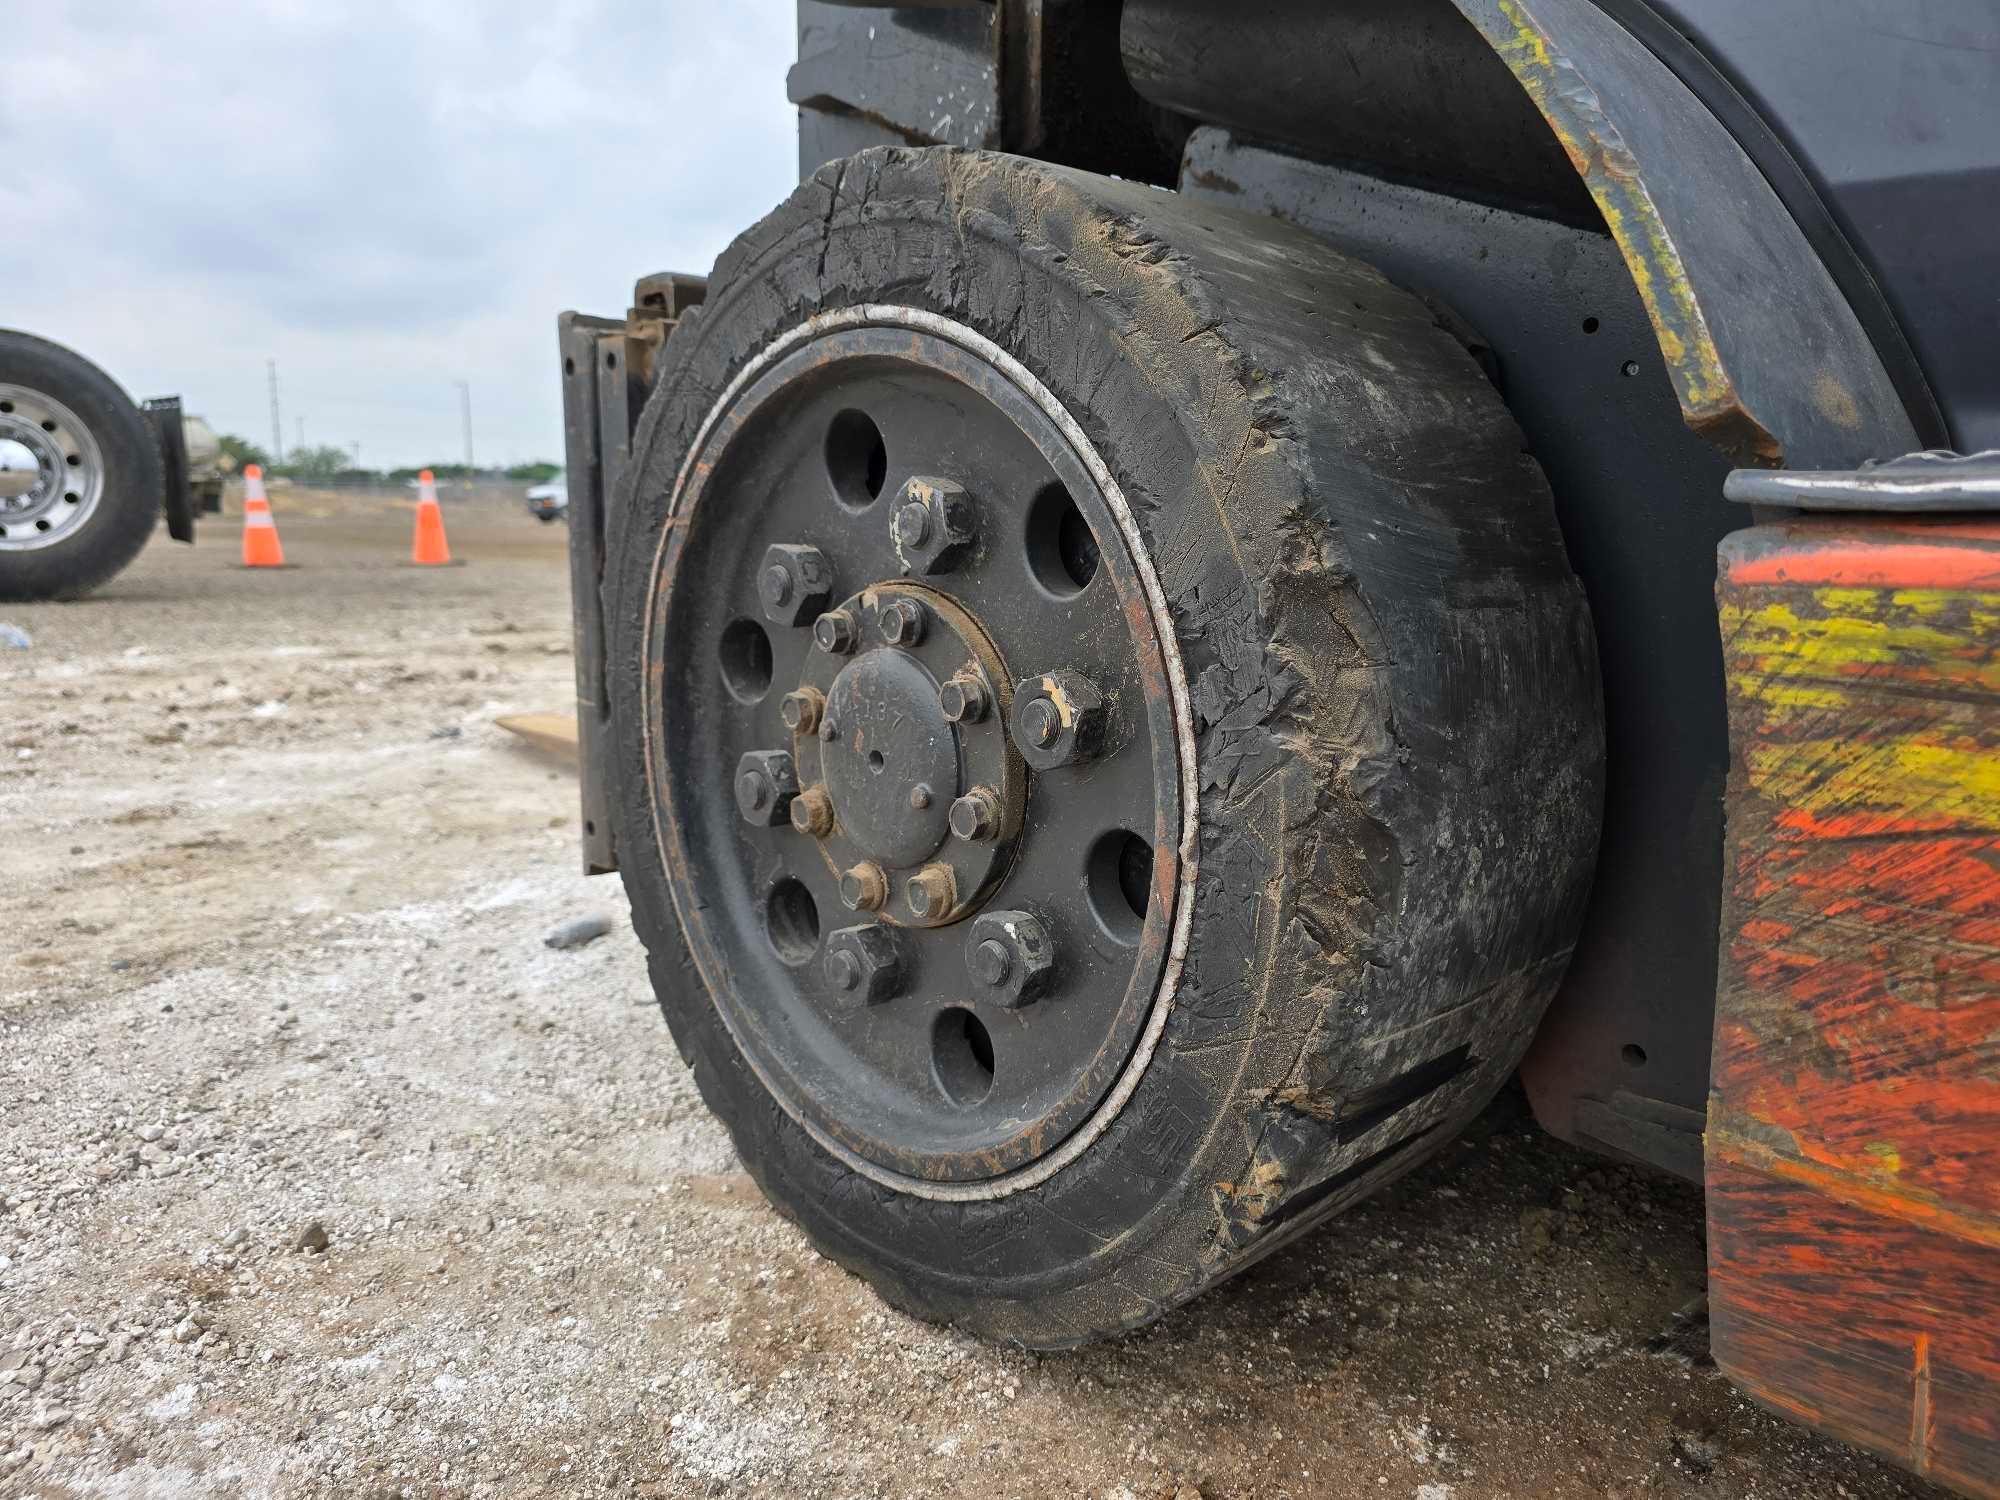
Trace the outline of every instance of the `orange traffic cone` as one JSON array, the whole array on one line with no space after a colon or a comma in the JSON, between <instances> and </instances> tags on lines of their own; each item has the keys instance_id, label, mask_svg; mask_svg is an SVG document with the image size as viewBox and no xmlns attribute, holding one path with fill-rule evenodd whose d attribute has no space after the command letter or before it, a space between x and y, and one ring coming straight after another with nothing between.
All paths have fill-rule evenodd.
<instances>
[{"instance_id":1,"label":"orange traffic cone","mask_svg":"<svg viewBox=\"0 0 2000 1500\"><path fill-rule=\"evenodd\" d=\"M261 466L251 463L244 468L245 489L241 557L243 567L284 567L283 551L265 491Z\"/></svg>"},{"instance_id":2,"label":"orange traffic cone","mask_svg":"<svg viewBox=\"0 0 2000 1500\"><path fill-rule=\"evenodd\" d=\"M414 565L433 566L450 564L451 560L432 470L425 469L419 474L419 496L410 562Z\"/></svg>"}]
</instances>

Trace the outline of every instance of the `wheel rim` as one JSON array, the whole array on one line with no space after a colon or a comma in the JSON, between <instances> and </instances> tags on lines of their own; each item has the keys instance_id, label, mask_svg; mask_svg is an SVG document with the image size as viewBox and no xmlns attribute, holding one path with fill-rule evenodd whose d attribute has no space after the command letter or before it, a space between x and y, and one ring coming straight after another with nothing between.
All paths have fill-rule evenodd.
<instances>
[{"instance_id":1,"label":"wheel rim","mask_svg":"<svg viewBox=\"0 0 2000 1500\"><path fill-rule=\"evenodd\" d=\"M22 386L0 383L0 551L24 551L52 545L77 532L87 523L103 495L105 472L101 449L87 426L65 405L44 394Z\"/></svg>"},{"instance_id":2,"label":"wheel rim","mask_svg":"<svg viewBox=\"0 0 2000 1500\"><path fill-rule=\"evenodd\" d=\"M932 1197L993 1197L1043 1179L1088 1144L1129 1096L1163 1024L1185 940L1192 869L1191 716L1161 594L1116 481L1052 395L1005 353L964 327L916 310L877 307L821 316L763 351L710 412L672 494L649 613L646 740L659 835L675 902L709 992L743 1053L785 1109L847 1163L885 1183Z\"/></svg>"}]
</instances>

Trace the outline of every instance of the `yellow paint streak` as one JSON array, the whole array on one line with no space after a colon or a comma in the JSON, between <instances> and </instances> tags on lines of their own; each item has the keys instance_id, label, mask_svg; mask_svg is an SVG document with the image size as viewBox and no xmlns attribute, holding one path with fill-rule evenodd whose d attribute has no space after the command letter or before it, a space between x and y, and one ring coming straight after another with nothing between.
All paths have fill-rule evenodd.
<instances>
[{"instance_id":1,"label":"yellow paint streak","mask_svg":"<svg viewBox=\"0 0 2000 1500\"><path fill-rule=\"evenodd\" d=\"M1728 648L1731 689L1738 697L1783 709L1814 711L1851 707L1857 696L1879 691L1887 677L1908 673L1928 688L1976 695L2000 693L2000 658L1983 644L2000 631L2000 607L1983 597L1945 590L1886 590L1822 587L1797 597L1754 604L1725 600L1718 614Z\"/></svg>"},{"instance_id":2,"label":"yellow paint streak","mask_svg":"<svg viewBox=\"0 0 2000 1500\"><path fill-rule=\"evenodd\" d=\"M1894 808L1906 817L1947 819L1980 828L2000 823L2000 756L1981 749L1902 741L1858 744L1845 736L1751 747L1744 756L1751 786L1758 794L1787 807L1815 815L1874 808Z\"/></svg>"}]
</instances>

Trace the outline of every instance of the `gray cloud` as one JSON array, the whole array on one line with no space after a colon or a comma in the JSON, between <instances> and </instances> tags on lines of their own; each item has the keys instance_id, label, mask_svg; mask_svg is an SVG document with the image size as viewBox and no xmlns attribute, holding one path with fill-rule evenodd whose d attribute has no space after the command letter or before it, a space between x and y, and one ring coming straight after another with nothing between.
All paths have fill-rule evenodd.
<instances>
[{"instance_id":1,"label":"gray cloud","mask_svg":"<svg viewBox=\"0 0 2000 1500\"><path fill-rule=\"evenodd\" d=\"M662 269L706 270L728 238L779 200L795 181L794 117L782 90L793 47L791 0L714 5L687 0L494 0L437 5L69 0L8 16L6 87L0 94L0 223L0 320L78 347L138 395L178 392L220 427L269 442L264 360L279 360L288 446L303 415L308 442L361 442L364 462L416 462L459 454L455 380L471 380L481 460L560 456L561 437L552 325L561 308L621 312L637 274Z\"/></svg>"}]
</instances>

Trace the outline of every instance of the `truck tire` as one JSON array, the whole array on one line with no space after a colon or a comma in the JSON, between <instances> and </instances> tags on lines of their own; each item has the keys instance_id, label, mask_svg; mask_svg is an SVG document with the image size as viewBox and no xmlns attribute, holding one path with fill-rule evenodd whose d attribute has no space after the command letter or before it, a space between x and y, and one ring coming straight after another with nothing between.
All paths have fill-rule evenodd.
<instances>
[{"instance_id":1,"label":"truck tire","mask_svg":"<svg viewBox=\"0 0 2000 1500\"><path fill-rule=\"evenodd\" d=\"M671 335L614 506L607 587L619 858L666 1021L751 1175L818 1246L908 1312L1035 1348L1059 1348L1141 1325L1405 1171L1444 1144L1508 1077L1561 977L1581 922L1601 813L1602 720L1592 629L1539 469L1480 367L1419 300L1299 230L1134 185L1002 155L878 149L827 166L721 256L706 299Z\"/></svg>"},{"instance_id":2,"label":"truck tire","mask_svg":"<svg viewBox=\"0 0 2000 1500\"><path fill-rule=\"evenodd\" d=\"M65 347L22 332L0 329L0 462L9 472L0 474L0 600L72 599L112 579L134 559L149 537L162 509L163 469L157 437L143 413L103 370Z\"/></svg>"}]
</instances>

